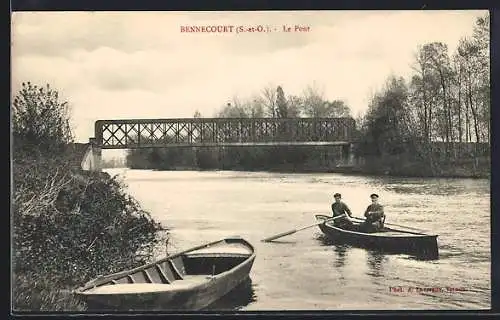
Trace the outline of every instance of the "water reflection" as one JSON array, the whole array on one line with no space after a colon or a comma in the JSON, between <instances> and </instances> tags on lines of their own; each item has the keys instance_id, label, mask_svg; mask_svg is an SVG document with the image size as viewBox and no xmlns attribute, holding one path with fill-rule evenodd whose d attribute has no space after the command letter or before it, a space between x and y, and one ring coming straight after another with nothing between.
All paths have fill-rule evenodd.
<instances>
[{"instance_id":1,"label":"water reflection","mask_svg":"<svg viewBox=\"0 0 500 320\"><path fill-rule=\"evenodd\" d=\"M388 259L386 255L379 251L369 250L367 250L367 260L366 260L369 271L368 270L367 275L374 277L383 277L384 275L384 265L387 261Z\"/></svg>"},{"instance_id":2,"label":"water reflection","mask_svg":"<svg viewBox=\"0 0 500 320\"><path fill-rule=\"evenodd\" d=\"M384 265L387 263L388 259L387 253L379 250L366 249L367 257L366 261L368 269L367 275L374 277L384 277ZM328 246L332 245L335 256L334 267L341 272L346 265L349 251L352 247L346 244L339 244L335 243L327 237L320 234L317 238L322 243L320 244Z\"/></svg>"},{"instance_id":3,"label":"water reflection","mask_svg":"<svg viewBox=\"0 0 500 320\"><path fill-rule=\"evenodd\" d=\"M422 255L409 255L405 258L409 260L420 261L436 261L443 258L443 257L440 252L439 257L433 256L429 256L424 254Z\"/></svg>"},{"instance_id":4,"label":"water reflection","mask_svg":"<svg viewBox=\"0 0 500 320\"><path fill-rule=\"evenodd\" d=\"M411 259L422 261L436 260L440 258L440 255L436 256L433 252L427 252L415 253L405 252L401 250L389 250L380 248L380 249L375 248L372 246L361 243L357 243L354 247L363 249L367 250L369 257L369 263L375 265L379 262L385 261L389 256L394 255L407 255ZM335 252L337 252L337 258L340 258L340 262L336 263L345 263L345 255L348 249L353 246L347 244L336 241L329 238L323 234L319 234L316 238L322 246L335 246Z\"/></svg>"},{"instance_id":5,"label":"water reflection","mask_svg":"<svg viewBox=\"0 0 500 320\"><path fill-rule=\"evenodd\" d=\"M202 310L212 311L217 310L240 310L244 307L257 300L251 278L247 278L245 281L238 286L225 296L215 302L211 305Z\"/></svg>"},{"instance_id":6,"label":"water reflection","mask_svg":"<svg viewBox=\"0 0 500 320\"><path fill-rule=\"evenodd\" d=\"M439 178L408 178L386 177L378 177L376 178L372 178L370 184L379 187L381 187L388 191L401 194L432 195L456 195L466 193L474 193L481 194L484 192L484 188L488 186L488 180L479 181L468 179L460 179L462 180Z\"/></svg>"},{"instance_id":7,"label":"water reflection","mask_svg":"<svg viewBox=\"0 0 500 320\"><path fill-rule=\"evenodd\" d=\"M335 268L339 269L344 267L346 263L346 262L348 247L347 245L336 245L334 246L335 258L336 256L335 263Z\"/></svg>"},{"instance_id":8,"label":"water reflection","mask_svg":"<svg viewBox=\"0 0 500 320\"><path fill-rule=\"evenodd\" d=\"M320 233L322 234L317 234L317 235L316 239L319 240L320 244L323 246L330 246L335 244L336 243L325 235L326 234Z\"/></svg>"},{"instance_id":9,"label":"water reflection","mask_svg":"<svg viewBox=\"0 0 500 320\"><path fill-rule=\"evenodd\" d=\"M323 234L319 234L316 239L319 240L322 246L332 246L335 254L334 267L341 273L343 268L346 264L347 260L348 252L351 247L349 245L345 244L340 244L336 243L332 240Z\"/></svg>"}]
</instances>

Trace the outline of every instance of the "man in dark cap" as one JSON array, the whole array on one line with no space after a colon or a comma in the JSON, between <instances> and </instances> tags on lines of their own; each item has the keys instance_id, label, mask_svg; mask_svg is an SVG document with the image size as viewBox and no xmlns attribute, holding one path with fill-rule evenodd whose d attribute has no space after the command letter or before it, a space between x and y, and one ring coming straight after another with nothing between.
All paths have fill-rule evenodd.
<instances>
[{"instance_id":1,"label":"man in dark cap","mask_svg":"<svg viewBox=\"0 0 500 320\"><path fill-rule=\"evenodd\" d=\"M372 203L367 208L364 215L366 219L361 225L360 229L365 232L376 232L382 230L384 226L385 216L384 209L382 205L378 203L379 196L376 194L371 194L370 196Z\"/></svg>"},{"instance_id":2,"label":"man in dark cap","mask_svg":"<svg viewBox=\"0 0 500 320\"><path fill-rule=\"evenodd\" d=\"M339 193L335 193L334 196L335 201L332 203L331 207L333 215L333 217L335 217L347 214L350 218L352 214L349 208L345 203L341 201L341 194ZM352 229L353 225L353 223L346 217L342 217L344 218L339 218L334 220L334 226L344 229Z\"/></svg>"}]
</instances>

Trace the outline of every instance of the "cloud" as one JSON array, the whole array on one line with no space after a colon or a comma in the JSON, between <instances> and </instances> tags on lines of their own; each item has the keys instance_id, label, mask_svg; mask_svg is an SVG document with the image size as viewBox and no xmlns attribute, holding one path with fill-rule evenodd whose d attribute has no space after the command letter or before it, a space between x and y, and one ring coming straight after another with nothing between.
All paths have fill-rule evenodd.
<instances>
[{"instance_id":1,"label":"cloud","mask_svg":"<svg viewBox=\"0 0 500 320\"><path fill-rule=\"evenodd\" d=\"M151 13L134 14L133 12L63 12L53 13L23 12L13 14L12 25L14 43L17 47L19 54L32 53L49 56L68 56L75 50L93 51L102 47L108 47L125 52L132 52L146 50L168 49L172 38L168 36L177 25L178 17ZM171 43L175 47L176 43Z\"/></svg>"}]
</instances>

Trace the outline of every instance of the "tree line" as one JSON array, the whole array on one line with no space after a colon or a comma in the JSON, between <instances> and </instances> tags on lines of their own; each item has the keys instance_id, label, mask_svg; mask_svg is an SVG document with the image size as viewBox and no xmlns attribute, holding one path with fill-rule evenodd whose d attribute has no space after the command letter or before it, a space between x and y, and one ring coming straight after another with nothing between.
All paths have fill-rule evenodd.
<instances>
[{"instance_id":1,"label":"tree line","mask_svg":"<svg viewBox=\"0 0 500 320\"><path fill-rule=\"evenodd\" d=\"M455 52L449 52L447 44L439 42L427 43L418 47L412 66L413 72L409 80L393 75L387 81L383 89L373 94L367 113L357 121L360 131L360 143L357 154L369 159L369 164L382 166L386 170L393 171L405 164L414 166L417 171L439 174L451 168L476 171L489 171L490 111L489 20L487 15L476 19L472 37L462 37Z\"/></svg>"},{"instance_id":2,"label":"tree line","mask_svg":"<svg viewBox=\"0 0 500 320\"><path fill-rule=\"evenodd\" d=\"M401 175L460 176L483 176L489 174L490 109L489 16L476 18L471 37L462 37L455 52L449 52L446 43L436 42L426 43L417 47L409 78L393 75L388 78L383 88L372 95L366 112L356 118L357 128L357 141L355 153L358 160L355 170L367 173L384 173ZM335 169L341 156L339 148L325 147L275 147L235 147L168 149L137 149L128 151L127 162L131 168L182 169L301 170L323 171ZM316 85L310 85L299 95L286 95L283 86L267 86L258 95L245 99L234 97L213 115L222 118L241 118L352 117L350 107L342 100L328 101ZM203 117L197 110L194 117Z\"/></svg>"},{"instance_id":3,"label":"tree line","mask_svg":"<svg viewBox=\"0 0 500 320\"><path fill-rule=\"evenodd\" d=\"M301 117L322 118L351 117L351 111L348 105L342 100L334 100L330 101L326 99L323 90L320 89L317 84L311 84L304 89L302 95L286 95L282 86L277 86L269 85L261 90L260 94L244 99L235 95L227 105L223 106L215 113L214 117L227 118L296 118ZM201 117L201 114L197 111L193 117Z\"/></svg>"},{"instance_id":4,"label":"tree line","mask_svg":"<svg viewBox=\"0 0 500 320\"><path fill-rule=\"evenodd\" d=\"M328 150L323 147L299 146L258 146L254 147L217 147L205 148L201 147L193 148L166 149L156 148L137 149L129 150L127 154L127 163L130 168L165 169L216 169L239 170L297 170L304 171L327 170L336 165L341 156L341 148L332 148ZM304 89L302 95L286 95L282 86L274 86L270 85L262 89L258 95L243 99L235 96L227 104L220 107L212 116L220 118L271 118L276 119L310 117L325 118L352 117L350 107L342 100L328 100L321 89L315 84L311 84ZM201 112L195 111L194 118L202 118Z\"/></svg>"}]
</instances>

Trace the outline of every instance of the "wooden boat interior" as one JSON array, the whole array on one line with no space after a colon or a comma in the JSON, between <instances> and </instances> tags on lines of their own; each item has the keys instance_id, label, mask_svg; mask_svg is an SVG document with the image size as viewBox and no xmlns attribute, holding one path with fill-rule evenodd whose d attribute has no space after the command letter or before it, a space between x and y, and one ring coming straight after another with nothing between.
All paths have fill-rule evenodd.
<instances>
[{"instance_id":1,"label":"wooden boat interior","mask_svg":"<svg viewBox=\"0 0 500 320\"><path fill-rule=\"evenodd\" d=\"M235 267L250 257L253 253L253 249L241 242L226 239L170 256L152 263L130 270L121 272L98 278L86 284L82 290L81 294L98 294L125 293L129 291L132 293L170 290L168 287L174 288L193 286L205 281L209 278L218 275Z\"/></svg>"},{"instance_id":2,"label":"wooden boat interior","mask_svg":"<svg viewBox=\"0 0 500 320\"><path fill-rule=\"evenodd\" d=\"M356 219L356 221L353 221L354 226L354 230L348 230L340 229L347 232L351 232L367 234L375 236L403 237L414 236L418 237L419 236L430 236L427 234L421 233L409 230L397 229L386 227L379 231L375 232L363 232L359 231L359 227L362 221L360 219ZM332 217L324 215L316 215L317 219L328 219ZM327 221L326 224L331 227L341 229L334 226L334 221Z\"/></svg>"}]
</instances>

